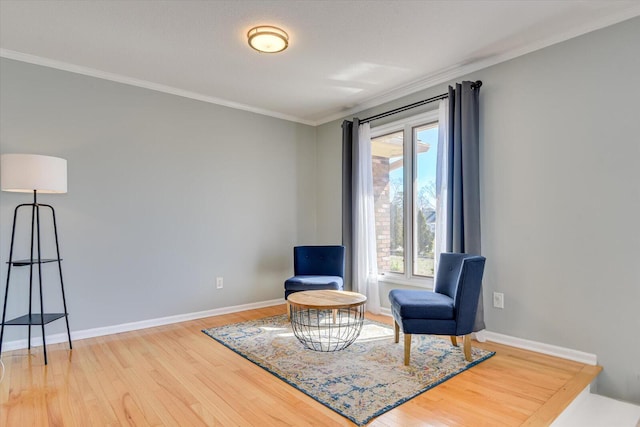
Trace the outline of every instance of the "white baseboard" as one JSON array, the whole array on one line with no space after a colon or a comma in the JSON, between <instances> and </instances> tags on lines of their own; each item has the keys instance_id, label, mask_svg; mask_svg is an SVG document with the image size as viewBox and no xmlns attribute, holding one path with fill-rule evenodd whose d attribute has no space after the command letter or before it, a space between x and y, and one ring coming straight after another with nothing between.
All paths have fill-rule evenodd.
<instances>
[{"instance_id":1,"label":"white baseboard","mask_svg":"<svg viewBox=\"0 0 640 427\"><path fill-rule=\"evenodd\" d=\"M482 342L486 340L513 347L532 351L582 363L595 366L597 363L597 355L567 348L524 339L493 332L486 330L477 332L480 336L478 340ZM391 316L391 309L382 307L381 314Z\"/></svg>"},{"instance_id":2,"label":"white baseboard","mask_svg":"<svg viewBox=\"0 0 640 427\"><path fill-rule=\"evenodd\" d=\"M77 331L72 331L71 335L72 341L148 328L203 318L283 304L285 299L272 300L220 308L198 312L171 316L97 328ZM592 365L597 365L597 355L589 353L506 335L485 330L483 334L486 340L510 346ZM3 351L9 351L27 348L28 344L27 338L3 343ZM53 344L67 341L66 333L47 335L47 344ZM42 346L42 337L33 337L31 347ZM382 307L381 314L391 316L390 309Z\"/></svg>"},{"instance_id":3,"label":"white baseboard","mask_svg":"<svg viewBox=\"0 0 640 427\"><path fill-rule=\"evenodd\" d=\"M71 332L72 341L80 340L95 337L132 331L181 322L214 316L273 306L285 303L284 298L266 301L220 308L197 312L146 320L103 327L89 329L76 331ZM22 349L29 347L27 338L3 343L2 350L7 351ZM46 336L47 344L51 344L67 342L68 338L66 333L59 333ZM38 337L33 337L31 341L32 347L42 346L42 337Z\"/></svg>"},{"instance_id":4,"label":"white baseboard","mask_svg":"<svg viewBox=\"0 0 640 427\"><path fill-rule=\"evenodd\" d=\"M597 365L597 355L567 348L543 343L510 336L489 331L485 331L484 333L486 340L518 348L528 350L561 358L575 361L589 365Z\"/></svg>"}]
</instances>

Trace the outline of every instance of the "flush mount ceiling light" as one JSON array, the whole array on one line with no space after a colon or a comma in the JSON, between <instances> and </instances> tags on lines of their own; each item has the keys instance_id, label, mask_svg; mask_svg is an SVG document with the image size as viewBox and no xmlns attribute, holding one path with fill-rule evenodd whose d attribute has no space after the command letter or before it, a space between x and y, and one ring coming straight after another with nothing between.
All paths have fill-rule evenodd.
<instances>
[{"instance_id":1,"label":"flush mount ceiling light","mask_svg":"<svg viewBox=\"0 0 640 427\"><path fill-rule=\"evenodd\" d=\"M249 30L247 34L249 45L254 49L260 52L267 53L276 53L285 50L288 46L288 42L289 38L287 33L282 29L272 26L262 25L264 26L257 26Z\"/></svg>"}]
</instances>

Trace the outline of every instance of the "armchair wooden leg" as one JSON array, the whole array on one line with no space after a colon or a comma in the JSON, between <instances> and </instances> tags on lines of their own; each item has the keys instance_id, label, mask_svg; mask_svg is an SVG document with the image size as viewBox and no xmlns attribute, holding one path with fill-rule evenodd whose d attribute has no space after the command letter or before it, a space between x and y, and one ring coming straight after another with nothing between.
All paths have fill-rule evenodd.
<instances>
[{"instance_id":1,"label":"armchair wooden leg","mask_svg":"<svg viewBox=\"0 0 640 427\"><path fill-rule=\"evenodd\" d=\"M394 338L395 338L394 342L397 343L399 342L399 327L398 323L394 320Z\"/></svg>"},{"instance_id":2,"label":"armchair wooden leg","mask_svg":"<svg viewBox=\"0 0 640 427\"><path fill-rule=\"evenodd\" d=\"M464 342L463 347L465 358L466 360L470 362L472 361L471 350L471 334L468 334L464 336Z\"/></svg>"},{"instance_id":3,"label":"armchair wooden leg","mask_svg":"<svg viewBox=\"0 0 640 427\"><path fill-rule=\"evenodd\" d=\"M291 309L290 305L288 301L286 301L286 305L287 313L288 318L291 319Z\"/></svg>"},{"instance_id":4,"label":"armchair wooden leg","mask_svg":"<svg viewBox=\"0 0 640 427\"><path fill-rule=\"evenodd\" d=\"M409 367L410 361L411 339L411 334L404 333L404 365Z\"/></svg>"},{"instance_id":5,"label":"armchair wooden leg","mask_svg":"<svg viewBox=\"0 0 640 427\"><path fill-rule=\"evenodd\" d=\"M337 309L333 309L335 310L332 310L333 318L333 324L336 324L337 320Z\"/></svg>"},{"instance_id":6,"label":"armchair wooden leg","mask_svg":"<svg viewBox=\"0 0 640 427\"><path fill-rule=\"evenodd\" d=\"M457 337L455 336L450 336L452 344L452 345L457 347L458 345L457 341Z\"/></svg>"}]
</instances>

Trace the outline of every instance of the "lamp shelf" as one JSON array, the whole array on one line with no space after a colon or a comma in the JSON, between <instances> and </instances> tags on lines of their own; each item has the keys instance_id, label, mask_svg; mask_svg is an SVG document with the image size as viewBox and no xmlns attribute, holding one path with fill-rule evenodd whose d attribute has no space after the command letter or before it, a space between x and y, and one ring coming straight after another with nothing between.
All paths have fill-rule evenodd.
<instances>
[{"instance_id":1,"label":"lamp shelf","mask_svg":"<svg viewBox=\"0 0 640 427\"><path fill-rule=\"evenodd\" d=\"M47 324L69 315L66 313L30 313L4 322L3 325L8 326L33 325L40 325ZM18 267L49 263L62 261L62 259L54 258L47 258L38 260L37 258L35 259L29 259L15 260L11 261L11 265Z\"/></svg>"},{"instance_id":2,"label":"lamp shelf","mask_svg":"<svg viewBox=\"0 0 640 427\"><path fill-rule=\"evenodd\" d=\"M22 266L26 266L39 263L43 264L48 263L62 261L62 259L58 259L56 258L54 259L42 259L40 260L36 259L32 259L16 260L11 262L13 266L19 267ZM9 262L6 263L9 264Z\"/></svg>"},{"instance_id":3,"label":"lamp shelf","mask_svg":"<svg viewBox=\"0 0 640 427\"><path fill-rule=\"evenodd\" d=\"M31 315L27 314L8 321L4 322L4 325L8 326L13 325L38 325L47 324L64 317L68 316L68 313L46 313L42 314L38 313L32 313Z\"/></svg>"}]
</instances>

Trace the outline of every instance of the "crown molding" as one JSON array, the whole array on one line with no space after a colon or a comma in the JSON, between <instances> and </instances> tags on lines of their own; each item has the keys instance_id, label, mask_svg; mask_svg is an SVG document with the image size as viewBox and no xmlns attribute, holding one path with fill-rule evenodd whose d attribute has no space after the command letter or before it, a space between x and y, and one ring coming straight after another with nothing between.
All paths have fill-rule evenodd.
<instances>
[{"instance_id":1,"label":"crown molding","mask_svg":"<svg viewBox=\"0 0 640 427\"><path fill-rule=\"evenodd\" d=\"M460 64L429 75L404 85L399 86L385 92L366 99L346 110L336 111L316 121L316 126L347 117L365 110L376 107L395 100L455 79L477 71L536 51L609 26L640 16L640 1L630 8L612 15L602 16L595 20L570 29L564 32L529 44L510 51L488 57L466 64Z\"/></svg>"},{"instance_id":2,"label":"crown molding","mask_svg":"<svg viewBox=\"0 0 640 427\"><path fill-rule=\"evenodd\" d=\"M529 44L510 51L477 60L471 63L459 64L423 77L407 84L401 85L361 101L347 109L336 109L320 119L308 119L226 100L147 81L38 56L0 48L0 57L29 63L126 84L218 105L280 119L312 126L318 126L336 120L351 116L362 111L373 108L415 93L453 80L477 71L562 42L599 29L603 28L640 16L640 1L626 9L612 14L601 16L594 20L572 28L564 32Z\"/></svg>"},{"instance_id":3,"label":"crown molding","mask_svg":"<svg viewBox=\"0 0 640 427\"><path fill-rule=\"evenodd\" d=\"M130 77L64 62L11 50L0 48L0 57L52 68L129 85L174 95L222 106L276 118L308 125L315 126L316 122L293 116L226 100L221 98L213 97L177 88Z\"/></svg>"}]
</instances>

